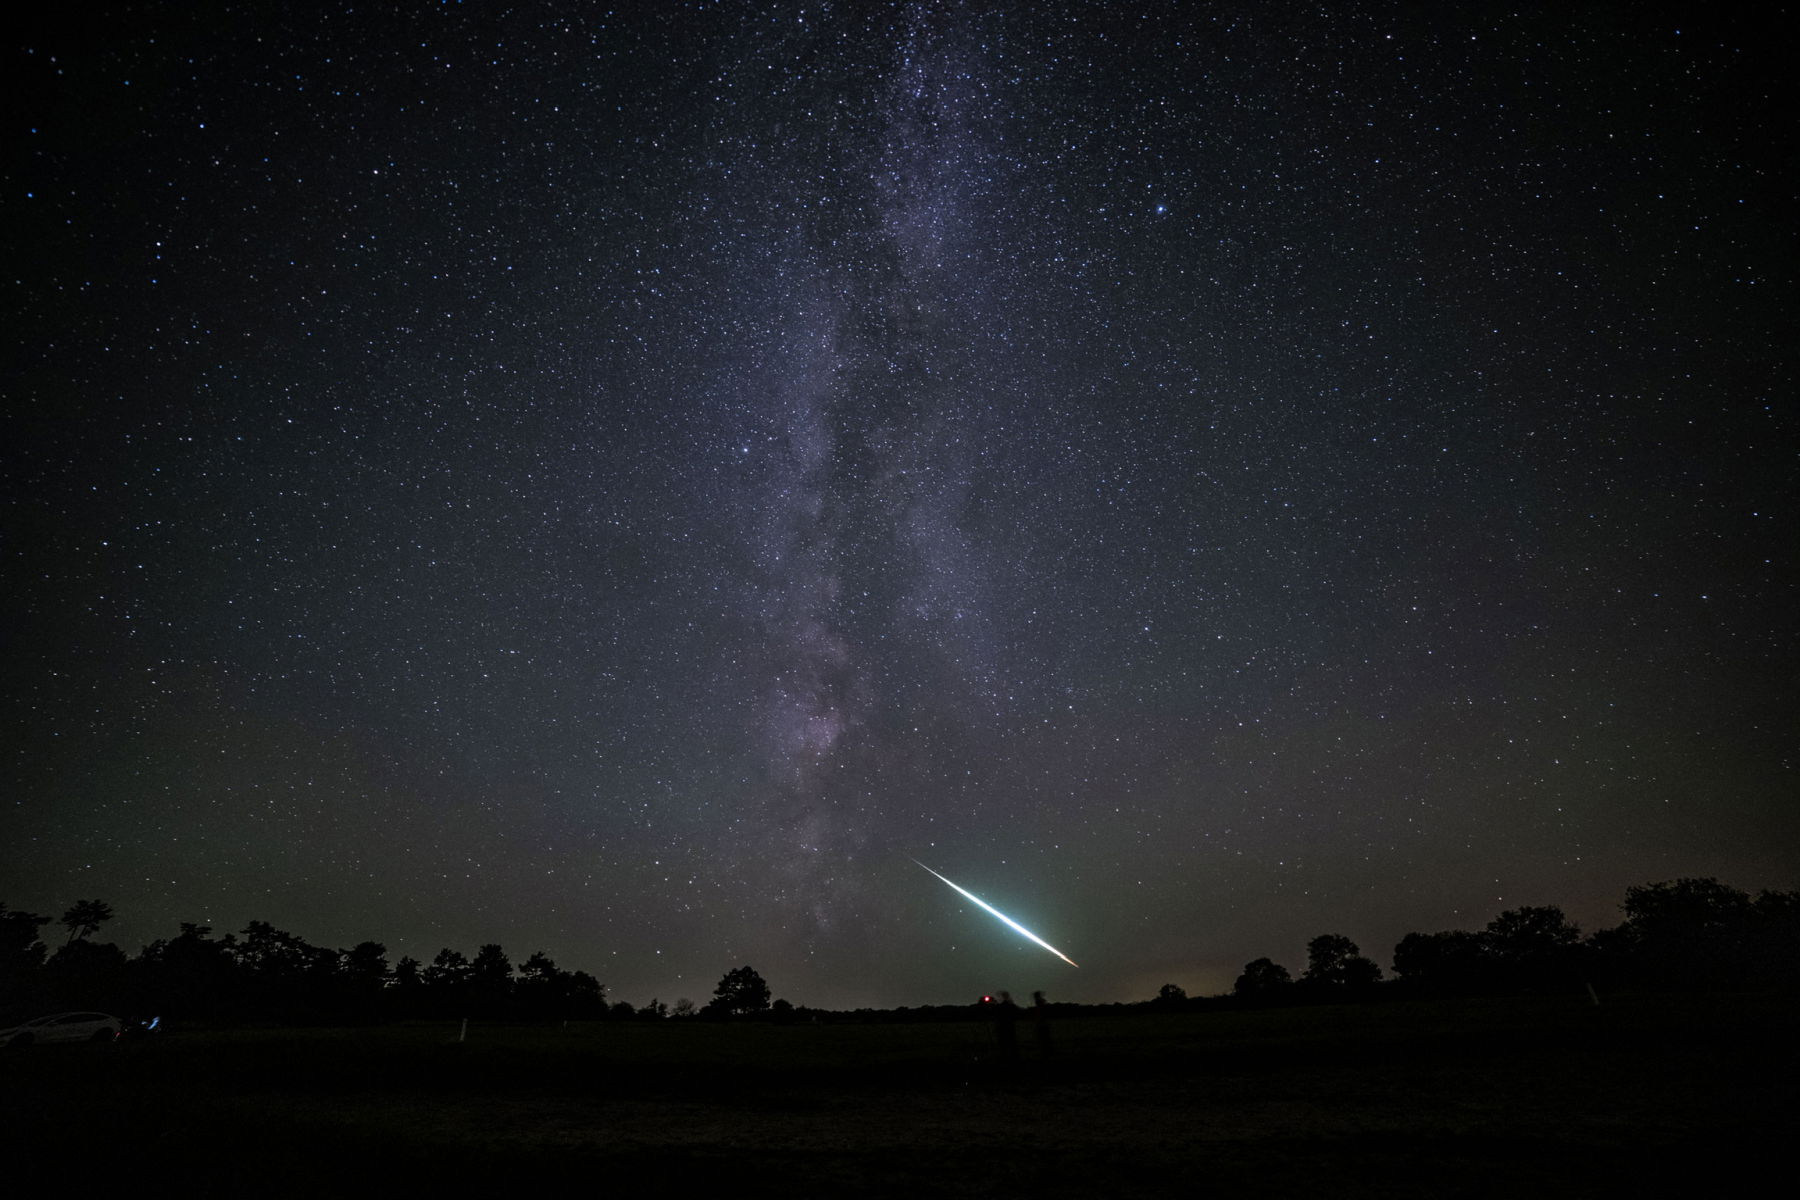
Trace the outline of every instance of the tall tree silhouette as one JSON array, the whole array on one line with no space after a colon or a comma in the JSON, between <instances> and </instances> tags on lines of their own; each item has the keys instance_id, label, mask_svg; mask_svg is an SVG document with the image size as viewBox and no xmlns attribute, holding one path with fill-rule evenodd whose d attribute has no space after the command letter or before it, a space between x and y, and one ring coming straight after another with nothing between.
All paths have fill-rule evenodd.
<instances>
[{"instance_id":1,"label":"tall tree silhouette","mask_svg":"<svg viewBox=\"0 0 1800 1200\"><path fill-rule=\"evenodd\" d=\"M65 946L98 931L100 927L114 915L111 905L99 900L79 900L62 915L61 922L69 931Z\"/></svg>"},{"instance_id":2,"label":"tall tree silhouette","mask_svg":"<svg viewBox=\"0 0 1800 1200\"><path fill-rule=\"evenodd\" d=\"M391 981L389 1009L398 1016L411 1016L422 1015L425 996L420 961L409 956L402 956L394 965Z\"/></svg>"},{"instance_id":3,"label":"tall tree silhouette","mask_svg":"<svg viewBox=\"0 0 1800 1200\"><path fill-rule=\"evenodd\" d=\"M440 950L431 963L421 973L427 997L427 1004L435 1016L466 1015L469 969L468 959L461 951L446 947Z\"/></svg>"},{"instance_id":4,"label":"tall tree silhouette","mask_svg":"<svg viewBox=\"0 0 1800 1200\"><path fill-rule=\"evenodd\" d=\"M510 961L500 945L488 944L481 947L469 965L468 983L471 1002L481 1015L492 1017L503 1014L512 1000L513 971Z\"/></svg>"},{"instance_id":5,"label":"tall tree silhouette","mask_svg":"<svg viewBox=\"0 0 1800 1200\"><path fill-rule=\"evenodd\" d=\"M343 1015L358 1021L373 1021L380 1016L386 990L392 975L386 956L386 947L380 942L366 941L339 953L337 967L337 981Z\"/></svg>"}]
</instances>

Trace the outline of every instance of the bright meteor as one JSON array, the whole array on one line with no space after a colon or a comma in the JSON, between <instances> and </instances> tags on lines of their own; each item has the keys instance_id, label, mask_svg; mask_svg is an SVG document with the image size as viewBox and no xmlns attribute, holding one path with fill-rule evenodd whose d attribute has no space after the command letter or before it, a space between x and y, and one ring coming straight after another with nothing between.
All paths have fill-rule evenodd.
<instances>
[{"instance_id":1,"label":"bright meteor","mask_svg":"<svg viewBox=\"0 0 1800 1200\"><path fill-rule=\"evenodd\" d=\"M1043 939L1022 925L979 898L917 860L913 859L914 863L940 880L967 899L999 920L1004 924L1033 942L1054 954L1073 967L1079 967L1074 961Z\"/></svg>"}]
</instances>

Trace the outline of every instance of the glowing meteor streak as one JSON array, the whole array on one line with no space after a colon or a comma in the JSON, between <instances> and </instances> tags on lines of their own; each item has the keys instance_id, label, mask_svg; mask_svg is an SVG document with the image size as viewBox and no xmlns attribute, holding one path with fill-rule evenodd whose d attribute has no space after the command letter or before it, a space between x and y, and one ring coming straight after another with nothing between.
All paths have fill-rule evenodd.
<instances>
[{"instance_id":1,"label":"glowing meteor streak","mask_svg":"<svg viewBox=\"0 0 1800 1200\"><path fill-rule=\"evenodd\" d=\"M1054 954L1073 967L1078 967L1078 964L1039 936L984 901L917 860L913 859L914 863L940 880L964 897L999 920L1004 924L1033 942Z\"/></svg>"}]
</instances>

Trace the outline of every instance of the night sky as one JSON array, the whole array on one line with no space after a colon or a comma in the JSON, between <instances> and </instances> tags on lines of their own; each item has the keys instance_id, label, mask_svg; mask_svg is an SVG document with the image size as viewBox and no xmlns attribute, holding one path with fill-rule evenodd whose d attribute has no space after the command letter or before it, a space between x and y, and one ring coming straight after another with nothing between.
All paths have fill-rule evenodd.
<instances>
[{"instance_id":1,"label":"night sky","mask_svg":"<svg viewBox=\"0 0 1800 1200\"><path fill-rule=\"evenodd\" d=\"M101 934L130 952L190 920L233 931L258 918L326 946L380 939L394 958L494 942L596 974L622 999L706 999L725 970L749 962L792 1002L833 1007L961 1002L995 987L1092 1002L1223 991L1250 957L1302 968L1309 937L1342 932L1384 966L1405 931L1479 927L1504 908L1557 903L1587 929L1615 923L1625 886L1700 874L1750 889L1800 886L1796 735L1794 137L1787 30L1719 12L1686 24L1644 5L1492 6L668 3L59 5L11 45L4 187L4 744L0 900L47 915L97 896L120 914ZM912 862L915 858L1005 910L1082 963L1076 970L979 912Z\"/></svg>"}]
</instances>

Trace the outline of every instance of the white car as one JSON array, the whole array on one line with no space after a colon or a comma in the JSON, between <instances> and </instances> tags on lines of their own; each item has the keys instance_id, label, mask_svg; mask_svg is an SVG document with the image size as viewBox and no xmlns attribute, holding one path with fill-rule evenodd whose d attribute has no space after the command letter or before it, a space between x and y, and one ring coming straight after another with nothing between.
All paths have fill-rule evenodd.
<instances>
[{"instance_id":1,"label":"white car","mask_svg":"<svg viewBox=\"0 0 1800 1200\"><path fill-rule=\"evenodd\" d=\"M67 1042L85 1042L110 1043L119 1037L122 1025L118 1019L105 1014L90 1012L68 1012L41 1017L9 1029L0 1030L0 1045L21 1046Z\"/></svg>"}]
</instances>

